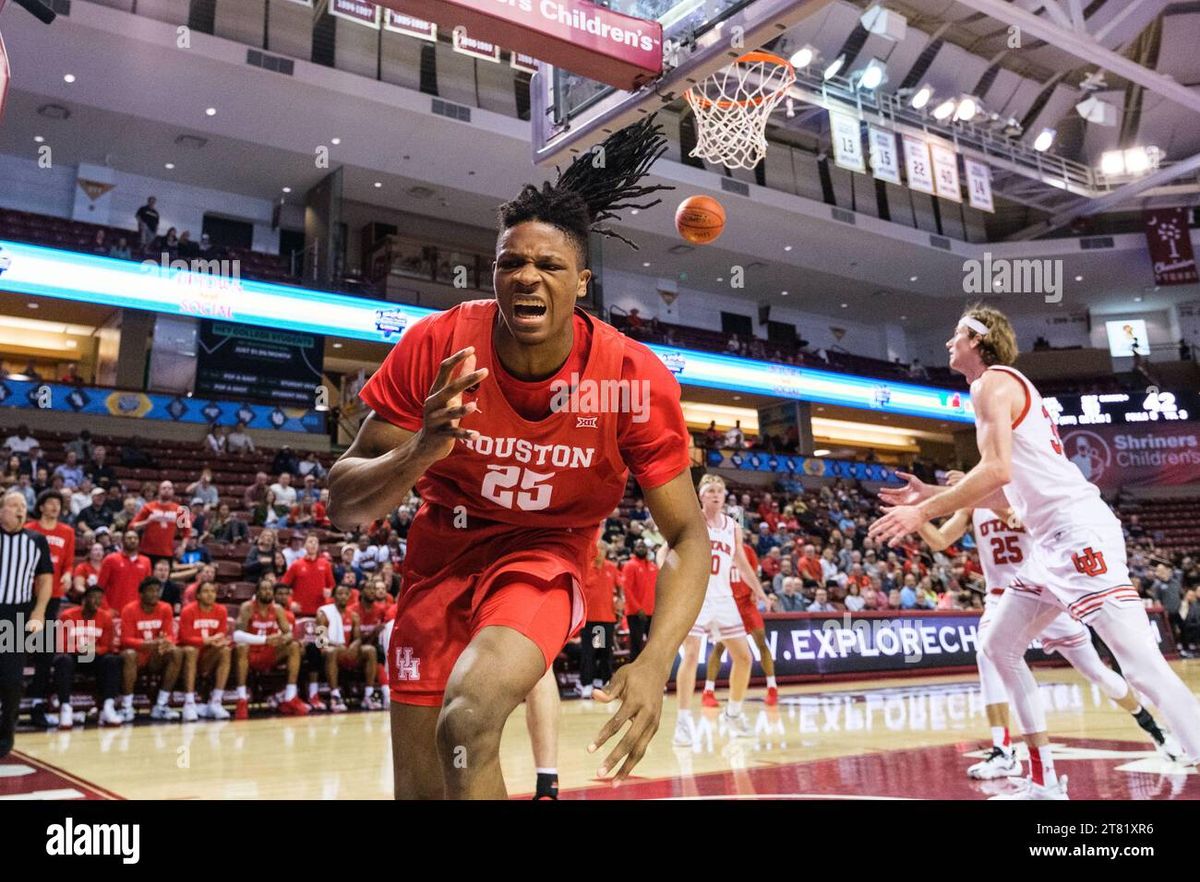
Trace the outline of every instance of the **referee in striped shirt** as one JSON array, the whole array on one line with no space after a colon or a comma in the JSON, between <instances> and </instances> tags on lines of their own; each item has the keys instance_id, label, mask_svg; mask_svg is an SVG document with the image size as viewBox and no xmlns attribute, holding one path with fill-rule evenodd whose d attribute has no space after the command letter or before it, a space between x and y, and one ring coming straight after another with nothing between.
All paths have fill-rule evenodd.
<instances>
[{"instance_id":1,"label":"referee in striped shirt","mask_svg":"<svg viewBox=\"0 0 1200 882\"><path fill-rule=\"evenodd\" d=\"M43 632L46 609L53 590L53 566L48 543L43 535L23 527L27 516L27 504L22 492L10 491L0 501L0 628L9 633L0 636L0 760L11 752L20 704L25 656L25 637Z\"/></svg>"}]
</instances>

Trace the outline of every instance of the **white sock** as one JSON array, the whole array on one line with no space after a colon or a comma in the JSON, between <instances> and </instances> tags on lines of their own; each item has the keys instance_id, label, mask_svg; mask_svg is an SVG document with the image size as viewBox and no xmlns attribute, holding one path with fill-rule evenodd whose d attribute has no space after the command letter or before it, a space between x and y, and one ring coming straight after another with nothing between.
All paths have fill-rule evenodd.
<instances>
[{"instance_id":1,"label":"white sock","mask_svg":"<svg viewBox=\"0 0 1200 882\"><path fill-rule=\"evenodd\" d=\"M994 748L995 747L1006 750L1010 749L1005 744L1005 740L1006 728L999 726L992 726L990 729Z\"/></svg>"},{"instance_id":2,"label":"white sock","mask_svg":"<svg viewBox=\"0 0 1200 882\"><path fill-rule=\"evenodd\" d=\"M777 684L775 676L771 675L772 676L767 676L766 680L768 688L777 688Z\"/></svg>"},{"instance_id":3,"label":"white sock","mask_svg":"<svg viewBox=\"0 0 1200 882\"><path fill-rule=\"evenodd\" d=\"M679 720L685 720L690 722L692 718L692 713L691 709L680 709L677 716Z\"/></svg>"},{"instance_id":4,"label":"white sock","mask_svg":"<svg viewBox=\"0 0 1200 882\"><path fill-rule=\"evenodd\" d=\"M132 694L122 695L122 707L125 709L132 709L133 705L133 698Z\"/></svg>"},{"instance_id":5,"label":"white sock","mask_svg":"<svg viewBox=\"0 0 1200 882\"><path fill-rule=\"evenodd\" d=\"M297 697L297 688L296 684L287 684L284 693L284 701L291 701Z\"/></svg>"},{"instance_id":6,"label":"white sock","mask_svg":"<svg viewBox=\"0 0 1200 882\"><path fill-rule=\"evenodd\" d=\"M239 701L248 699L247 687L245 685L237 686L237 697Z\"/></svg>"},{"instance_id":7,"label":"white sock","mask_svg":"<svg viewBox=\"0 0 1200 882\"><path fill-rule=\"evenodd\" d=\"M715 692L715 681L709 680L705 680L704 691L707 692Z\"/></svg>"},{"instance_id":8,"label":"white sock","mask_svg":"<svg viewBox=\"0 0 1200 882\"><path fill-rule=\"evenodd\" d=\"M164 690L160 690L157 697L157 706L167 706L171 694Z\"/></svg>"},{"instance_id":9,"label":"white sock","mask_svg":"<svg viewBox=\"0 0 1200 882\"><path fill-rule=\"evenodd\" d=\"M319 689L319 684L315 682L310 682L308 686L308 693L310 699L316 697L318 693Z\"/></svg>"},{"instance_id":10,"label":"white sock","mask_svg":"<svg viewBox=\"0 0 1200 882\"><path fill-rule=\"evenodd\" d=\"M113 699L104 699L103 709L107 712L111 712L115 711L114 703Z\"/></svg>"},{"instance_id":11,"label":"white sock","mask_svg":"<svg viewBox=\"0 0 1200 882\"><path fill-rule=\"evenodd\" d=\"M742 701L735 701L731 699L727 701L727 713L731 716L737 716L741 714L742 710Z\"/></svg>"},{"instance_id":12,"label":"white sock","mask_svg":"<svg viewBox=\"0 0 1200 882\"><path fill-rule=\"evenodd\" d=\"M215 688L211 691L210 698L210 704L214 706L218 706L222 704L222 700L224 695L224 690Z\"/></svg>"},{"instance_id":13,"label":"white sock","mask_svg":"<svg viewBox=\"0 0 1200 882\"><path fill-rule=\"evenodd\" d=\"M1039 755L1041 759L1043 782L1045 786L1050 787L1054 786L1057 782L1057 778L1054 765L1051 745L1048 744L1037 749Z\"/></svg>"},{"instance_id":14,"label":"white sock","mask_svg":"<svg viewBox=\"0 0 1200 882\"><path fill-rule=\"evenodd\" d=\"M186 692L185 695L185 705L191 705L195 703L195 692Z\"/></svg>"},{"instance_id":15,"label":"white sock","mask_svg":"<svg viewBox=\"0 0 1200 882\"><path fill-rule=\"evenodd\" d=\"M335 687L331 691L331 697L339 699L343 696L341 696L340 688Z\"/></svg>"},{"instance_id":16,"label":"white sock","mask_svg":"<svg viewBox=\"0 0 1200 882\"><path fill-rule=\"evenodd\" d=\"M557 768L545 768L537 767L535 770L538 775L546 774L547 775L557 775Z\"/></svg>"},{"instance_id":17,"label":"white sock","mask_svg":"<svg viewBox=\"0 0 1200 882\"><path fill-rule=\"evenodd\" d=\"M593 688L602 688L604 684L603 680L597 678L593 680L592 684Z\"/></svg>"}]
</instances>

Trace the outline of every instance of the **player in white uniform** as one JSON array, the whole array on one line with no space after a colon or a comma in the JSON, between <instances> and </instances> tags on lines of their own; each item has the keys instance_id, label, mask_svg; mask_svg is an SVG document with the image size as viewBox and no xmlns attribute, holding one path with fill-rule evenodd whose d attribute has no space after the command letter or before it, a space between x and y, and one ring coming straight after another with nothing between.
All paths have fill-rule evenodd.
<instances>
[{"instance_id":1,"label":"player in white uniform","mask_svg":"<svg viewBox=\"0 0 1200 882\"><path fill-rule=\"evenodd\" d=\"M1064 455L1056 427L1033 384L1012 366L1018 351L1009 319L997 310L977 305L966 310L947 345L950 367L970 380L981 461L953 488L932 487L909 475L905 487L879 493L892 507L870 527L871 538L894 545L928 521L967 507L1015 509L1031 539L1030 556L1000 600L979 650L994 663L1004 681L1030 752L1031 774L1013 798L1067 799L1065 777L1061 782L1055 773L1043 711L1034 679L1024 659L1025 648L1063 609L1098 632L1134 688L1158 708L1193 764L1200 755L1200 702L1161 656L1139 596L1130 584L1121 524L1104 503L1098 491Z\"/></svg>"},{"instance_id":2,"label":"player in white uniform","mask_svg":"<svg viewBox=\"0 0 1200 882\"><path fill-rule=\"evenodd\" d=\"M971 523L985 580L985 609L978 626L979 640L984 638L1006 587L1016 581L1021 565L1032 554L1029 536L1012 509L998 512L987 509L960 510L938 527L930 523L923 524L919 532L933 551L939 551L959 540ZM1159 752L1170 761L1178 760L1181 751L1174 738L1162 732L1155 720L1123 678L1103 662L1093 644L1087 627L1062 610L1039 635L1043 652L1059 652L1065 660L1118 705L1130 712L1138 724L1151 738ZM1023 768L1011 746L1008 717L1008 701L1003 681L995 665L986 654L978 653L977 660L985 709L992 735L993 749L986 759L969 767L967 772L970 777L983 780L1019 776ZM962 472L950 471L947 481L951 487L963 477Z\"/></svg>"},{"instance_id":3,"label":"player in white uniform","mask_svg":"<svg viewBox=\"0 0 1200 882\"><path fill-rule=\"evenodd\" d=\"M683 644L683 655L676 676L678 711L674 740L676 746L691 746L693 739L693 723L691 707L702 640L707 633L714 643L724 642L731 656L730 693L722 718L733 735L744 736L751 734L749 722L741 707L750 679L752 660L744 626L732 592L730 581L732 567L737 566L744 581L752 585L759 582L745 555L741 527L723 511L726 492L724 481L716 475L704 475L699 484L698 494L710 536L712 563L707 591L700 614Z\"/></svg>"}]
</instances>

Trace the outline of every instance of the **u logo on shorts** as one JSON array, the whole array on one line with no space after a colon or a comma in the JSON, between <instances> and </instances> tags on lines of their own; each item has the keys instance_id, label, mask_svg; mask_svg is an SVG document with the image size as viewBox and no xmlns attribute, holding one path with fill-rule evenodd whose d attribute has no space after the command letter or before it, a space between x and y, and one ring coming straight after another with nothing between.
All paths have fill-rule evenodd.
<instances>
[{"instance_id":1,"label":"u logo on shorts","mask_svg":"<svg viewBox=\"0 0 1200 882\"><path fill-rule=\"evenodd\" d=\"M1107 572L1107 566L1102 552L1095 551L1089 546L1084 549L1083 554L1073 553L1072 560L1078 572L1091 577L1097 576Z\"/></svg>"}]
</instances>

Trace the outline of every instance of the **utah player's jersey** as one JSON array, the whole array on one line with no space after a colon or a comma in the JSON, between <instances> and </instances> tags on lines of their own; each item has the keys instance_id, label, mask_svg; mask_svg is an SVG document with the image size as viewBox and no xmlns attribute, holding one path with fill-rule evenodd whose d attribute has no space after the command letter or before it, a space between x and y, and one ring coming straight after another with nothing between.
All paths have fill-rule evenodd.
<instances>
[{"instance_id":1,"label":"utah player's jersey","mask_svg":"<svg viewBox=\"0 0 1200 882\"><path fill-rule=\"evenodd\" d=\"M1028 535L1024 529L1009 527L993 510L976 508L972 513L972 524L989 600L993 590L1004 589L1013 584L1022 565L1029 558L1030 546Z\"/></svg>"},{"instance_id":2,"label":"utah player's jersey","mask_svg":"<svg viewBox=\"0 0 1200 882\"><path fill-rule=\"evenodd\" d=\"M441 361L466 346L475 347L476 369L489 368L487 379L463 395L463 402L475 401L478 411L460 420L460 427L478 432L479 438L457 441L452 453L428 468L415 487L425 502L473 519L519 527L564 530L595 529L617 507L624 494L628 460L643 487L658 487L690 466L676 380L656 356L605 324L577 311L577 326L591 330L591 344L580 372L562 378L557 404L544 419L532 421L519 414L505 395L504 386L520 385L506 374L493 350L492 335L499 308L494 300L468 302L414 324L361 392L362 399L387 421L414 432L421 428L421 406Z\"/></svg>"},{"instance_id":3,"label":"utah player's jersey","mask_svg":"<svg viewBox=\"0 0 1200 882\"><path fill-rule=\"evenodd\" d=\"M1013 425L1011 477L1003 490L1030 535L1040 543L1051 539L1056 533L1083 526L1109 526L1118 522L1100 496L1099 489L1085 478L1079 468L1066 457L1055 424L1034 385L1016 369L1005 366L992 366L988 370L1004 372L1022 385L1025 395L1025 405Z\"/></svg>"},{"instance_id":4,"label":"utah player's jersey","mask_svg":"<svg viewBox=\"0 0 1200 882\"><path fill-rule=\"evenodd\" d=\"M737 524L731 517L722 513L720 527L708 526L711 550L711 564L706 599L733 596L730 579L732 570Z\"/></svg>"}]
</instances>

